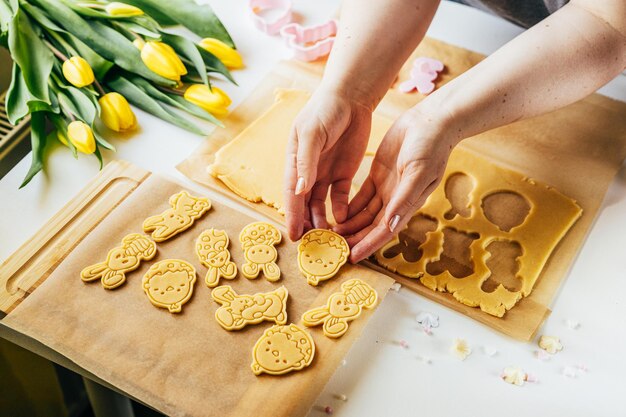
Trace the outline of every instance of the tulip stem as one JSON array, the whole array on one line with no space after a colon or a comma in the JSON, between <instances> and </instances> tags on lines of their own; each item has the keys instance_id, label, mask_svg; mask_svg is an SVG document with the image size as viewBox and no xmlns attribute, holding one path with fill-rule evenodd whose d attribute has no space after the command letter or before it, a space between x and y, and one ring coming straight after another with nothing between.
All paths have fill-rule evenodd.
<instances>
[{"instance_id":1,"label":"tulip stem","mask_svg":"<svg viewBox=\"0 0 626 417\"><path fill-rule=\"evenodd\" d=\"M42 39L44 43L53 53L56 56L61 60L63 61L63 62L68 60L68 57L65 55L55 47L47 40L46 39Z\"/></svg>"},{"instance_id":2,"label":"tulip stem","mask_svg":"<svg viewBox=\"0 0 626 417\"><path fill-rule=\"evenodd\" d=\"M94 84L96 88L96 89L102 96L106 95L106 93L102 86L98 81L97 79L94 79Z\"/></svg>"},{"instance_id":3,"label":"tulip stem","mask_svg":"<svg viewBox=\"0 0 626 417\"><path fill-rule=\"evenodd\" d=\"M157 85L156 87L160 90L164 92L174 94L180 96L184 96L184 92L180 90L176 89L169 88Z\"/></svg>"}]
</instances>

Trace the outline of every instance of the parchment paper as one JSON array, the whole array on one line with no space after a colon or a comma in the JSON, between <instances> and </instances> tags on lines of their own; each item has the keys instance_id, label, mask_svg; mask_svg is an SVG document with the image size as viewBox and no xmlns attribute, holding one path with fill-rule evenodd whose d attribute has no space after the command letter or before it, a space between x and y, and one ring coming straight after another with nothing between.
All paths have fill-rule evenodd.
<instances>
[{"instance_id":1,"label":"parchment paper","mask_svg":"<svg viewBox=\"0 0 626 417\"><path fill-rule=\"evenodd\" d=\"M545 115L522 121L464 140L459 146L468 148L499 164L554 187L567 196L575 199L583 210L583 215L556 248L543 270L532 294L518 303L504 318L496 318L461 304L448 294L438 293L425 288L418 281L391 274L401 283L426 296L509 335L522 340L530 340L544 321L562 280L566 275L594 220L609 185L626 156L626 104L594 93L587 98L564 108ZM213 160L214 152L233 138L272 103L274 89L278 87L307 89L312 91L318 83L323 71L324 62L305 64L294 62L283 62L265 78L252 94L225 121L227 128L215 131L197 150L178 166L179 170L192 179L239 201L280 222L285 220L275 210L260 203L251 203L237 196L223 184L208 174L206 168ZM480 62L485 56L426 37L399 73L398 82L405 81L414 57L425 56L439 59L447 66L436 82L437 88ZM420 93L401 94L394 85L375 112L387 117L396 117L423 98ZM368 173L371 157L366 157L354 182L361 183ZM375 264L367 264L379 270Z\"/></svg>"},{"instance_id":2,"label":"parchment paper","mask_svg":"<svg viewBox=\"0 0 626 417\"><path fill-rule=\"evenodd\" d=\"M108 249L118 245L124 235L140 231L143 220L168 208L167 197L181 190L180 186L153 175L140 186L85 238L45 281L2 321L7 326L41 342L70 359L80 366L132 396L169 415L178 416L298 416L306 414L336 368L365 325L374 310L365 310L360 318L351 322L349 331L341 339L333 340L323 336L321 328L310 329L316 344L315 360L309 368L280 377L254 376L250 368L252 347L262 333L271 323L267 322L235 332L224 331L215 321L214 314L219 305L210 299L210 290L204 283L205 268L200 264L194 252L195 240L202 230L212 227L225 229L230 237L232 258L240 266L243 258L237 236L244 225L255 220L218 203L186 232L158 245L158 256L127 275L127 283L113 291L104 290L99 282L83 283L78 275L83 267L104 260ZM335 278L316 288L309 286L296 267L296 244L283 241L278 248L282 279L272 284L262 277L250 281L239 274L234 280L222 281L241 293L266 292L284 284L289 290L288 321L298 323L303 312L312 307L323 305L330 294L339 290L340 282L358 277L374 287L382 299L393 280L364 267L346 265ZM141 286L141 278L153 262L170 258L184 259L196 267L197 277L193 296L179 315L151 305Z\"/></svg>"}]
</instances>

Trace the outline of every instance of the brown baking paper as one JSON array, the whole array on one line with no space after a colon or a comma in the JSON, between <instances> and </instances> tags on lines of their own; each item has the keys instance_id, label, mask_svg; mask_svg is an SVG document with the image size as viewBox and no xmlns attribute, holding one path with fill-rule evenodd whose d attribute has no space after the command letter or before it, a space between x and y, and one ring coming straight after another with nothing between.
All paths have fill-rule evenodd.
<instances>
[{"instance_id":1,"label":"brown baking paper","mask_svg":"<svg viewBox=\"0 0 626 417\"><path fill-rule=\"evenodd\" d=\"M401 283L426 296L509 335L522 340L530 340L548 315L561 281L565 277L595 218L606 191L626 155L626 104L595 94L564 108L539 117L521 121L465 140L460 144L496 163L554 187L565 195L576 200L583 210L582 216L555 249L544 268L532 294L522 300L502 318L493 317L477 309L460 304L450 294L431 291L415 280L392 274ZM245 128L273 103L275 88L295 88L313 91L319 82L325 63L306 64L295 62L283 62L265 78L252 94L225 120L226 128L217 130L197 150L178 166L179 170L192 179L249 206L279 222L284 222L284 218L273 209L261 203L252 203L236 195L222 183L208 174L206 167L212 163L215 152ZM397 81L376 110L381 115L394 118L423 98L420 93L404 94L397 91L397 84L407 79L414 57L422 56L440 59L446 66L436 82L438 88L484 59L482 55L426 37L403 67ZM356 185L362 183L368 172L372 157L366 156L355 180ZM371 267L386 273L390 273L370 262L365 262ZM508 207L502 206L501 211L506 212Z\"/></svg>"},{"instance_id":2,"label":"brown baking paper","mask_svg":"<svg viewBox=\"0 0 626 417\"><path fill-rule=\"evenodd\" d=\"M195 254L195 240L202 231L212 227L226 230L231 240L230 249L234 261L240 266L244 260L237 235L243 226L255 220L215 201L211 210L188 230L158 245L158 253L152 261L143 262L138 270L127 273L127 282L119 288L111 291L104 290L99 282L83 283L79 274L84 267L105 259L108 249L118 245L123 236L132 232L140 232L143 220L168 208L168 197L181 190L181 186L152 175L92 231L33 292L2 320L3 324L37 340L70 359L78 365L130 395L168 415L177 416L304 416L352 344L358 337L373 311L364 310L362 316L350 324L350 329L341 339L333 340L324 336L321 327L309 329L315 341L316 353L312 366L281 377L264 375L256 377L251 370L253 344L272 323L266 322L235 332L224 331L215 320L214 314L219 305L212 300L203 279L208 270L200 264ZM361 266L346 265L335 278L317 287L310 287L298 270L296 244L284 242L278 245L278 263L283 275L277 283L271 283L262 277L250 281L239 274L235 279L220 282L232 286L239 294L271 291L284 284L288 289L288 322L299 323L302 313L312 307L324 305L328 296L339 289L340 284L347 279L358 278L368 282L383 297L394 280ZM141 287L141 279L152 263L169 258L178 258L188 261L196 268L197 278L193 295L180 314L172 314L151 304Z\"/></svg>"}]
</instances>

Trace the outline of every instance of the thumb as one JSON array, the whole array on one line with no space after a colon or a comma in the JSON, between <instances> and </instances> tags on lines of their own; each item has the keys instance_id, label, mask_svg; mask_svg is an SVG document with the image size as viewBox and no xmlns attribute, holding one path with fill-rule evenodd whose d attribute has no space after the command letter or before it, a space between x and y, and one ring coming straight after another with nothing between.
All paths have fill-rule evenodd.
<instances>
[{"instance_id":1,"label":"thumb","mask_svg":"<svg viewBox=\"0 0 626 417\"><path fill-rule=\"evenodd\" d=\"M295 195L305 194L310 191L316 181L317 175L317 170L321 152L327 139L327 135L324 127L317 124L313 127L300 130L296 129L295 131L297 147L297 162L296 160L297 180L295 190Z\"/></svg>"}]
</instances>

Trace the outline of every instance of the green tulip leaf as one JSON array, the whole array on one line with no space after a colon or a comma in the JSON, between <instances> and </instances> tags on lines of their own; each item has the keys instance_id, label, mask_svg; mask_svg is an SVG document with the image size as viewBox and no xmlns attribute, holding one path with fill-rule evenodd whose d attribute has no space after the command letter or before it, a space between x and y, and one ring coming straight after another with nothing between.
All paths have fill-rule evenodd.
<instances>
[{"instance_id":1,"label":"green tulip leaf","mask_svg":"<svg viewBox=\"0 0 626 417\"><path fill-rule=\"evenodd\" d=\"M94 152L95 157L98 159L99 163L99 169L102 170L103 166L103 159L100 151L98 146L96 144L96 148Z\"/></svg>"},{"instance_id":2,"label":"green tulip leaf","mask_svg":"<svg viewBox=\"0 0 626 417\"><path fill-rule=\"evenodd\" d=\"M45 112L33 112L31 115L31 133L30 131L32 152L31 153L31 165L20 187L21 188L27 185L37 173L43 169L43 156L46 143L46 139Z\"/></svg>"},{"instance_id":3,"label":"green tulip leaf","mask_svg":"<svg viewBox=\"0 0 626 417\"><path fill-rule=\"evenodd\" d=\"M193 123L163 106L144 91L122 76L118 76L108 80L108 86L115 91L121 94L131 103L137 107L166 121L198 135L206 135L201 129Z\"/></svg>"},{"instance_id":4,"label":"green tulip leaf","mask_svg":"<svg viewBox=\"0 0 626 417\"><path fill-rule=\"evenodd\" d=\"M172 23L177 23L184 26L197 35L204 38L210 37L218 39L230 46L235 47L234 43L228 32L210 6L206 4L200 5L193 0L170 0L166 1L156 0L130 0L125 2L136 6L142 9L154 18L161 24L165 26L172 26ZM170 24L162 22L159 17L166 17Z\"/></svg>"},{"instance_id":5,"label":"green tulip leaf","mask_svg":"<svg viewBox=\"0 0 626 417\"><path fill-rule=\"evenodd\" d=\"M118 32L100 21L94 20L87 21L63 3L52 0L32 0L47 11L48 15L66 30L70 32L103 58L114 63L130 72L138 74L159 84L170 86L175 86L176 82L163 77L153 72L143 63L139 50L128 39Z\"/></svg>"},{"instance_id":6,"label":"green tulip leaf","mask_svg":"<svg viewBox=\"0 0 626 417\"><path fill-rule=\"evenodd\" d=\"M104 148L115 152L116 148L101 135L98 131L95 126L91 125L92 129L96 143L100 146L104 147Z\"/></svg>"},{"instance_id":7,"label":"green tulip leaf","mask_svg":"<svg viewBox=\"0 0 626 417\"><path fill-rule=\"evenodd\" d=\"M200 53L208 71L211 72L215 72L219 73L223 75L234 84L237 85L237 84L229 70L227 68L216 56L197 45L196 44L197 49Z\"/></svg>"},{"instance_id":8,"label":"green tulip leaf","mask_svg":"<svg viewBox=\"0 0 626 417\"><path fill-rule=\"evenodd\" d=\"M33 25L29 17L19 9L9 24L9 29L8 42L11 55L14 60L21 69L25 83L31 96L46 103L50 104L47 82L55 59L53 54L44 43L35 30L35 28L39 29L39 26Z\"/></svg>"},{"instance_id":9,"label":"green tulip leaf","mask_svg":"<svg viewBox=\"0 0 626 417\"><path fill-rule=\"evenodd\" d=\"M49 92L50 104L35 98L29 92L23 77L21 70L17 64L13 62L13 67L11 83L6 98L6 112L9 120L14 126L21 121L29 112L46 111L56 113L60 112L58 102L55 96Z\"/></svg>"}]
</instances>

